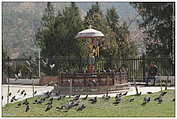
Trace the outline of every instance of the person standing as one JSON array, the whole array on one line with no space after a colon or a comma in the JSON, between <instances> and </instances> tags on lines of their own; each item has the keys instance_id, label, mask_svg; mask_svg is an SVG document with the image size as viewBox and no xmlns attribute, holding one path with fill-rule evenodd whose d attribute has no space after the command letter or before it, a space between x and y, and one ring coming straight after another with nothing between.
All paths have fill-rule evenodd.
<instances>
[{"instance_id":1,"label":"person standing","mask_svg":"<svg viewBox=\"0 0 177 119\"><path fill-rule=\"evenodd\" d=\"M153 63L151 63L149 67L149 69L147 81L147 87L148 85L149 79L153 80L153 84L155 87L156 77L158 73L158 69L157 65L156 65Z\"/></svg>"}]
</instances>

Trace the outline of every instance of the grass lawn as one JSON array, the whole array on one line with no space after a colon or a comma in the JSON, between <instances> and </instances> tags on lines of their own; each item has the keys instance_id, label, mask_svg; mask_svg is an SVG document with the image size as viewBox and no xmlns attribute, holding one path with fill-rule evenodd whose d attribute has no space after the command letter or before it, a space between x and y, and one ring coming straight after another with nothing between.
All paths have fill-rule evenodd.
<instances>
[{"instance_id":1,"label":"grass lawn","mask_svg":"<svg viewBox=\"0 0 177 119\"><path fill-rule=\"evenodd\" d=\"M67 98L57 101L59 100L54 99L53 104L53 108L47 112L43 111L45 110L47 101L44 103L40 105L41 104L32 104L36 98L37 97L33 98L28 99L28 100L30 104L30 110L27 112L25 112L25 107L24 105L19 108L15 108L18 102L9 104L2 108L3 117L11 116L12 117L174 117L175 115L175 102L170 101L175 97L175 91L173 90L167 90L168 93L163 97L163 101L162 104L157 104L157 102L153 101L160 93L160 92L152 94L146 94L146 95L151 97L151 101L145 105L143 107L141 104L145 95L137 96L128 96L122 97L121 103L116 106L115 107L112 103L116 100L112 97L109 101L105 101L99 98L96 104L91 104L86 100L81 100L86 106L85 110L79 111L77 112L75 107L70 109L68 112L59 111L55 110L56 107L66 103L69 98ZM129 102L130 97L131 98L134 97L136 101L132 102Z\"/></svg>"}]
</instances>

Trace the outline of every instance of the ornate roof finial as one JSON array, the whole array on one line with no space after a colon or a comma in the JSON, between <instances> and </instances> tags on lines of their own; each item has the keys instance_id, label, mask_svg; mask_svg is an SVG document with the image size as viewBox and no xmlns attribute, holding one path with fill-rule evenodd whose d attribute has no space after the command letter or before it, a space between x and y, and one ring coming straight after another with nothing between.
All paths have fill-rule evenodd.
<instances>
[{"instance_id":1,"label":"ornate roof finial","mask_svg":"<svg viewBox=\"0 0 177 119\"><path fill-rule=\"evenodd\" d=\"M91 27L91 23L89 26L89 29L91 29L92 25Z\"/></svg>"}]
</instances>

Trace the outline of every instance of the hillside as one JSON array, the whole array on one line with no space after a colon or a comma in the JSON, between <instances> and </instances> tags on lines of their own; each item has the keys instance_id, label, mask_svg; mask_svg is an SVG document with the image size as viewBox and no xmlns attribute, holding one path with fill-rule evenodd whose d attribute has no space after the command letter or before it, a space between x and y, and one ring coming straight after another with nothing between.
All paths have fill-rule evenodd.
<instances>
[{"instance_id":1,"label":"hillside","mask_svg":"<svg viewBox=\"0 0 177 119\"><path fill-rule=\"evenodd\" d=\"M33 41L35 34L35 32L40 25L40 21L45 9L46 5L46 3L42 2L32 3L24 2L26 3L18 2L13 2L9 3L7 2L3 2L2 9L2 20L3 31L2 29L3 35L3 47L8 53L9 56L13 58L30 56L30 55L34 54L34 51L30 49L35 47ZM113 7L117 8L118 14L119 14L122 21L127 21L127 16L132 17L132 15L136 14L136 13L133 8L128 4L130 3L100 3L100 5L104 13L105 13L107 8ZM77 3L78 7L80 8L81 14L82 17L86 15L87 10L90 8L93 3ZM68 3L53 3L55 8L57 9L61 9L70 4Z\"/></svg>"}]
</instances>

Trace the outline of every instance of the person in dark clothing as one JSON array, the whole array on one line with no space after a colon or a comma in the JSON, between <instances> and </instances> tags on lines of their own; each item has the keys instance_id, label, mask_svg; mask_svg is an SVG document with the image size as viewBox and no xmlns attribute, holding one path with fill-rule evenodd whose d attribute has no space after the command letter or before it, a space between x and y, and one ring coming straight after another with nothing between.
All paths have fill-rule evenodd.
<instances>
[{"instance_id":1,"label":"person in dark clothing","mask_svg":"<svg viewBox=\"0 0 177 119\"><path fill-rule=\"evenodd\" d=\"M155 85L156 78L155 77L158 73L158 69L157 65L156 65L152 63L153 64L150 64L148 75L147 82L147 87L148 85L149 79L153 79L154 81L153 82L154 87Z\"/></svg>"}]
</instances>

